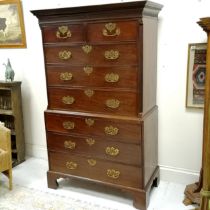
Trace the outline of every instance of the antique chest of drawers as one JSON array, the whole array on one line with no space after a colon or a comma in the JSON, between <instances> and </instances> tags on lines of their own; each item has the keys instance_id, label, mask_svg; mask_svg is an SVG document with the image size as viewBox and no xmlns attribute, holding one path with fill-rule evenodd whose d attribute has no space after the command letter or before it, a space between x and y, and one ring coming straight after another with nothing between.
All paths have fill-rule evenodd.
<instances>
[{"instance_id":1,"label":"antique chest of drawers","mask_svg":"<svg viewBox=\"0 0 210 210\"><path fill-rule=\"evenodd\" d=\"M45 120L49 163L48 184L49 188L58 188L57 179L69 177L80 179L102 184L121 189L130 193L134 199L134 207L141 209L146 209L148 202L148 195L152 185L157 185L159 177L159 169L157 163L157 121L156 88L157 18L161 5L146 1L90 6L31 11L38 17L42 33L47 85L48 105L45 115Z\"/></svg>"}]
</instances>

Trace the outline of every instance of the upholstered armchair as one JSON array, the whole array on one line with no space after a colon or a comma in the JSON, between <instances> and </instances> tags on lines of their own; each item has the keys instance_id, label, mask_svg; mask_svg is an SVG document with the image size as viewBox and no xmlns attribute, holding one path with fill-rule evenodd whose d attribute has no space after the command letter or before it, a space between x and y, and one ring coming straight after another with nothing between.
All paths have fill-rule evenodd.
<instances>
[{"instance_id":1,"label":"upholstered armchair","mask_svg":"<svg viewBox=\"0 0 210 210\"><path fill-rule=\"evenodd\" d=\"M0 125L0 172L1 172L6 175L9 179L9 189L12 190L12 165L11 148L11 133L10 129L7 128L2 125Z\"/></svg>"}]
</instances>

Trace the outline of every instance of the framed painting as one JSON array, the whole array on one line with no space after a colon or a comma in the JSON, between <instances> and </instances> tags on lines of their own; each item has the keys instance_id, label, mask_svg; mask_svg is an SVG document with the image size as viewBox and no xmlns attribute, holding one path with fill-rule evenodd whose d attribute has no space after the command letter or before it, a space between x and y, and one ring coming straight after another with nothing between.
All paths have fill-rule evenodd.
<instances>
[{"instance_id":1,"label":"framed painting","mask_svg":"<svg viewBox=\"0 0 210 210\"><path fill-rule=\"evenodd\" d=\"M186 107L191 108L203 108L204 106L204 98L205 86L206 66L206 58L207 44L205 43L195 43L193 44L189 44L188 47L188 57L187 74L187 78L186 99Z\"/></svg>"},{"instance_id":2,"label":"framed painting","mask_svg":"<svg viewBox=\"0 0 210 210\"><path fill-rule=\"evenodd\" d=\"M22 10L21 1L19 0L0 0L0 48L25 48L26 46L26 41L24 25L23 14Z\"/></svg>"}]
</instances>

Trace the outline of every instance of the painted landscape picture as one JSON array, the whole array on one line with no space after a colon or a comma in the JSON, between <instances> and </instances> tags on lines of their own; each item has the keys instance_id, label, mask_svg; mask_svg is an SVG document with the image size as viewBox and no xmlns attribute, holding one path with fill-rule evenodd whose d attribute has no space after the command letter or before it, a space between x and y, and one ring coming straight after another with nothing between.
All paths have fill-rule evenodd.
<instances>
[{"instance_id":1,"label":"painted landscape picture","mask_svg":"<svg viewBox=\"0 0 210 210\"><path fill-rule=\"evenodd\" d=\"M0 5L0 48L3 47L25 47L25 34L24 30L22 12L20 4L20 1L8 1L8 3L6 3L7 1L3 2L3 4L1 0Z\"/></svg>"}]
</instances>

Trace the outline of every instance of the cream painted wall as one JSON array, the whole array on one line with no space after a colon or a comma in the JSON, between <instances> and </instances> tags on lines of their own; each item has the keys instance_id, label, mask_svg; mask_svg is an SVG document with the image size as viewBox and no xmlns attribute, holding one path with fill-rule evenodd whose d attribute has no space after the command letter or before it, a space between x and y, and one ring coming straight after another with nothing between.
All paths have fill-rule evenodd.
<instances>
[{"instance_id":1,"label":"cream painted wall","mask_svg":"<svg viewBox=\"0 0 210 210\"><path fill-rule=\"evenodd\" d=\"M197 179L201 165L202 141L203 111L199 110L185 109L186 82L187 58L188 43L206 42L206 35L196 23L200 17L210 16L210 0L155 0L155 2L163 4L164 6L159 16L158 60L158 76L157 103L159 107L159 163L161 167L161 179L186 183ZM38 20L30 12L30 10L47 8L66 7L88 5L91 1L83 0L46 0L42 1L22 0L23 4L27 45L27 49L0 49L0 79L4 79L4 68L1 64L9 57L16 73L15 80L22 80L22 94L25 134L27 155L43 158L47 158L45 134L44 117L43 113L47 106L47 101L45 77L41 35L38 24ZM106 0L102 1L98 0L92 0L91 4L97 4L117 2L126 2L121 0Z\"/></svg>"}]
</instances>

